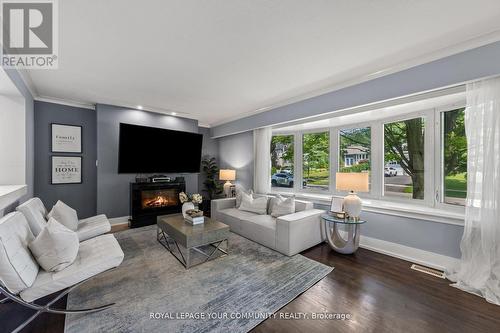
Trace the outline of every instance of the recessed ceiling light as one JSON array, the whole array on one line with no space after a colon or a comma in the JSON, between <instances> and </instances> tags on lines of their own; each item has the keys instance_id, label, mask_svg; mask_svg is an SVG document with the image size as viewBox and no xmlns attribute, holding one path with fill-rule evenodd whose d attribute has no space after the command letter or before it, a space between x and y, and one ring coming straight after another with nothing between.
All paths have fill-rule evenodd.
<instances>
[{"instance_id":1,"label":"recessed ceiling light","mask_svg":"<svg viewBox=\"0 0 500 333\"><path fill-rule=\"evenodd\" d=\"M172 115L174 116L178 114L175 112L171 112L171 116Z\"/></svg>"},{"instance_id":2,"label":"recessed ceiling light","mask_svg":"<svg viewBox=\"0 0 500 333\"><path fill-rule=\"evenodd\" d=\"M137 109L142 110L143 108L143 106L142 105L138 105L137 108Z\"/></svg>"}]
</instances>

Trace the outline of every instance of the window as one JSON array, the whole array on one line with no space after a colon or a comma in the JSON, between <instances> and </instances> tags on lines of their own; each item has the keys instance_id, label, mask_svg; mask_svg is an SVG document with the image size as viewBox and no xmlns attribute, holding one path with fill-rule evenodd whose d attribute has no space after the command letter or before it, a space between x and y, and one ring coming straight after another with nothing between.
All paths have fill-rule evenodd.
<instances>
[{"instance_id":1,"label":"window","mask_svg":"<svg viewBox=\"0 0 500 333\"><path fill-rule=\"evenodd\" d=\"M424 118L420 117L407 120L389 123L384 124L384 195L412 199L424 199Z\"/></svg>"},{"instance_id":2,"label":"window","mask_svg":"<svg viewBox=\"0 0 500 333\"><path fill-rule=\"evenodd\" d=\"M271 183L272 187L293 187L294 183L294 135L276 135L272 137L271 144Z\"/></svg>"},{"instance_id":3,"label":"window","mask_svg":"<svg viewBox=\"0 0 500 333\"><path fill-rule=\"evenodd\" d=\"M370 158L371 154L371 127L364 127L362 128L343 129L339 130L339 154L338 158L339 162L339 172L370 172L371 168L370 166L371 160Z\"/></svg>"},{"instance_id":4,"label":"window","mask_svg":"<svg viewBox=\"0 0 500 333\"><path fill-rule=\"evenodd\" d=\"M307 133L303 135L303 188L322 190L328 190L329 186L329 145L329 132L322 132L320 133Z\"/></svg>"},{"instance_id":5,"label":"window","mask_svg":"<svg viewBox=\"0 0 500 333\"><path fill-rule=\"evenodd\" d=\"M442 202L449 204L460 205L464 205L467 192L467 145L464 120L465 112L465 108L453 110L441 113L442 152L443 182L443 198Z\"/></svg>"}]
</instances>

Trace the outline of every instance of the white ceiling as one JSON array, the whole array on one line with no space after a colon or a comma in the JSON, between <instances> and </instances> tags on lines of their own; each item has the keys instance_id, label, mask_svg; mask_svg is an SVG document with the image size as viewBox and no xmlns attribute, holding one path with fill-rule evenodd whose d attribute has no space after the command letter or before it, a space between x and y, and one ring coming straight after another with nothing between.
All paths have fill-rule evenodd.
<instances>
[{"instance_id":1,"label":"white ceiling","mask_svg":"<svg viewBox=\"0 0 500 333\"><path fill-rule=\"evenodd\" d=\"M145 109L167 112L174 111L184 116L199 119L200 123L213 125L330 89L384 70L392 70L434 56L457 51L496 39L500 30L500 1L496 0L363 0L157 0L141 1L119 0L74 0L59 2L60 17L59 70L29 70L36 96L86 103L104 103L125 106L143 105Z\"/></svg>"}]
</instances>

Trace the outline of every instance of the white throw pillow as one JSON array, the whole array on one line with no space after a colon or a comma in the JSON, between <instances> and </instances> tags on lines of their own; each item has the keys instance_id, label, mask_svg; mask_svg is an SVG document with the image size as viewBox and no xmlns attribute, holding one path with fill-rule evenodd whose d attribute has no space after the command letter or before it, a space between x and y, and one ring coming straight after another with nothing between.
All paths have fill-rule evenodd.
<instances>
[{"instance_id":1,"label":"white throw pillow","mask_svg":"<svg viewBox=\"0 0 500 333\"><path fill-rule=\"evenodd\" d=\"M242 187L238 185L236 188L236 206L234 207L238 208L240 207L242 200L242 195L245 194L249 195L253 195L253 190L251 190L251 189L247 191Z\"/></svg>"},{"instance_id":2,"label":"white throw pillow","mask_svg":"<svg viewBox=\"0 0 500 333\"><path fill-rule=\"evenodd\" d=\"M280 195L278 195L275 199L274 204L272 207L271 216L274 217L279 217L285 215L291 214L295 212L295 197L293 196L289 198L285 198Z\"/></svg>"},{"instance_id":3,"label":"white throw pillow","mask_svg":"<svg viewBox=\"0 0 500 333\"><path fill-rule=\"evenodd\" d=\"M78 228L78 218L76 210L70 207L60 200L59 199L47 216L48 219L53 218L66 227L75 232Z\"/></svg>"},{"instance_id":4,"label":"white throw pillow","mask_svg":"<svg viewBox=\"0 0 500 333\"><path fill-rule=\"evenodd\" d=\"M253 198L253 194L242 193L241 199L241 204L238 209L245 211L256 213L261 215L265 215L267 212L268 197L263 197Z\"/></svg>"},{"instance_id":5,"label":"white throw pillow","mask_svg":"<svg viewBox=\"0 0 500 333\"><path fill-rule=\"evenodd\" d=\"M52 217L49 220L46 226L34 240L29 245L30 249L39 265L46 271L54 272L62 270L72 264L75 260L77 256L79 248L79 241L78 236L75 232L70 230L63 225L59 223Z\"/></svg>"},{"instance_id":6,"label":"white throw pillow","mask_svg":"<svg viewBox=\"0 0 500 333\"><path fill-rule=\"evenodd\" d=\"M25 217L30 227L31 231L35 237L39 234L46 224L45 216L47 212L45 207L40 199L35 197L18 206L16 210L22 213Z\"/></svg>"}]
</instances>

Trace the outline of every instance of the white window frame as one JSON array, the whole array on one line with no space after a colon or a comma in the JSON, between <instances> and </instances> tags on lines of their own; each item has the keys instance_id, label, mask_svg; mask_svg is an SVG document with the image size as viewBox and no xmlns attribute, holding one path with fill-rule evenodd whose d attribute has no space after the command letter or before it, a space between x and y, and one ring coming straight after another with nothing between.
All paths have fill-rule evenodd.
<instances>
[{"instance_id":1,"label":"white window frame","mask_svg":"<svg viewBox=\"0 0 500 333\"><path fill-rule=\"evenodd\" d=\"M274 188L271 193L287 192L301 194L318 194L338 196L345 196L345 192L336 191L335 176L339 166L339 130L371 127L371 154L370 158L371 168L371 183L370 192L357 194L362 198L419 206L436 208L459 214L463 214L465 210L463 206L449 204L442 202L444 191L444 176L442 158L443 141L441 127L441 113L465 107L465 99L455 103L433 108L428 108L404 114L371 121L347 124L339 126L316 128L307 130L287 131L274 130L272 135L293 135L295 152L294 159L294 188ZM401 121L419 117L424 117L425 138L424 143L424 200L384 196L384 124ZM303 134L320 133L329 131L330 139L329 156L330 170L329 190L303 189Z\"/></svg>"}]
</instances>

